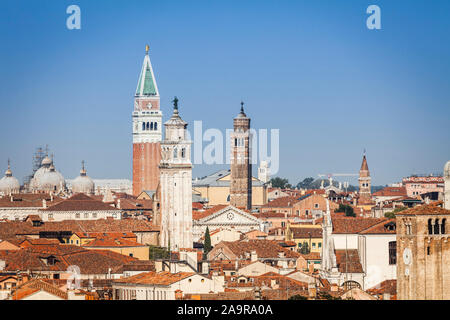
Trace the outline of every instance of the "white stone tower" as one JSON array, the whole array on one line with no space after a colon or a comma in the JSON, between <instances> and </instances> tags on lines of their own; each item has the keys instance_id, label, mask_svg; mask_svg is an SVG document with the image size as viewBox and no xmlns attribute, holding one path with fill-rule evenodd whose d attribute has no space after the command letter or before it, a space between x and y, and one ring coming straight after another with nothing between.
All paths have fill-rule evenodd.
<instances>
[{"instance_id":1,"label":"white stone tower","mask_svg":"<svg viewBox=\"0 0 450 320\"><path fill-rule=\"evenodd\" d=\"M263 182L265 183L269 182L270 178L268 163L268 162L264 160L260 162L260 165L258 169L258 179Z\"/></svg>"},{"instance_id":2,"label":"white stone tower","mask_svg":"<svg viewBox=\"0 0 450 320\"><path fill-rule=\"evenodd\" d=\"M162 113L160 109L160 97L157 85L148 53L149 49L148 44L147 47L135 95L134 110L132 114L133 130L133 194L137 196L144 190L156 190L159 182L159 164L161 159L160 144L162 137Z\"/></svg>"},{"instance_id":3,"label":"white stone tower","mask_svg":"<svg viewBox=\"0 0 450 320\"><path fill-rule=\"evenodd\" d=\"M181 249L193 247L192 221L192 164L190 159L191 151L191 141L187 139L187 123L180 118L178 110L178 99L175 97L173 101L174 105L174 109L172 117L164 124L165 128L165 139L161 144L161 152L162 158L159 167L160 171L161 209L161 246L168 247L172 250L178 251Z\"/></svg>"},{"instance_id":4,"label":"white stone tower","mask_svg":"<svg viewBox=\"0 0 450 320\"><path fill-rule=\"evenodd\" d=\"M449 161L445 164L444 169L444 207L445 209L450 210L450 161Z\"/></svg>"}]
</instances>

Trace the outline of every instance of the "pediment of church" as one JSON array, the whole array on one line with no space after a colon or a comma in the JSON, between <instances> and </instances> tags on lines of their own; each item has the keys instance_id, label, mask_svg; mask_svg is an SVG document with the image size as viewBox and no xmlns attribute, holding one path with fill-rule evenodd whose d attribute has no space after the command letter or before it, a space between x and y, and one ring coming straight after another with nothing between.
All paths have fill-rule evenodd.
<instances>
[{"instance_id":1,"label":"pediment of church","mask_svg":"<svg viewBox=\"0 0 450 320\"><path fill-rule=\"evenodd\" d=\"M259 225L263 222L250 214L242 210L236 208L232 206L228 206L212 214L197 221L197 224L226 225L246 225L251 224L255 225Z\"/></svg>"}]
</instances>

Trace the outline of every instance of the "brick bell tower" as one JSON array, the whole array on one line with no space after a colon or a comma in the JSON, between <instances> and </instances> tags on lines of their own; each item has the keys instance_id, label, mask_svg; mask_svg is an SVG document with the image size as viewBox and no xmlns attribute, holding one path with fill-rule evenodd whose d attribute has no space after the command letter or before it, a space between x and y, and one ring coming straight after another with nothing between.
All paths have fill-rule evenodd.
<instances>
[{"instance_id":1,"label":"brick bell tower","mask_svg":"<svg viewBox=\"0 0 450 320\"><path fill-rule=\"evenodd\" d=\"M251 151L250 117L249 119L244 112L244 103L241 101L241 110L237 117L234 120L234 130L231 134L231 154L230 158L231 164L230 200L230 205L241 208L251 209L252 203L252 176Z\"/></svg>"},{"instance_id":2,"label":"brick bell tower","mask_svg":"<svg viewBox=\"0 0 450 320\"><path fill-rule=\"evenodd\" d=\"M160 109L160 97L153 71L149 56L149 46L147 45L144 59L135 95L134 104L134 110L132 114L133 130L133 195L137 195L144 190L156 190L159 182L159 165L161 158L160 144L162 139L162 113Z\"/></svg>"},{"instance_id":3,"label":"brick bell tower","mask_svg":"<svg viewBox=\"0 0 450 320\"><path fill-rule=\"evenodd\" d=\"M361 168L360 167L358 182L359 180L359 190L360 202L365 203L370 202L371 200L371 179L369 170L366 157L365 150L364 153Z\"/></svg>"}]
</instances>

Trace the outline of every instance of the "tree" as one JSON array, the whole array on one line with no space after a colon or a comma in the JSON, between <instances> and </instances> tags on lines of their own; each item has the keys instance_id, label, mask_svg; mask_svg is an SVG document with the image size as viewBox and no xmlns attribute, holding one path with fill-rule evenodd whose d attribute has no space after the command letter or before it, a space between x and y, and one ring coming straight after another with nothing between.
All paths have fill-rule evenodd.
<instances>
[{"instance_id":1,"label":"tree","mask_svg":"<svg viewBox=\"0 0 450 320\"><path fill-rule=\"evenodd\" d=\"M304 241L301 247L300 252L302 254L309 254L310 252L309 246L307 241Z\"/></svg>"},{"instance_id":2,"label":"tree","mask_svg":"<svg viewBox=\"0 0 450 320\"><path fill-rule=\"evenodd\" d=\"M334 211L337 212L345 212L345 216L350 217L356 217L356 213L355 215L353 208L350 205L342 204L343 203L339 204L339 208Z\"/></svg>"},{"instance_id":3,"label":"tree","mask_svg":"<svg viewBox=\"0 0 450 320\"><path fill-rule=\"evenodd\" d=\"M306 178L302 181L297 184L296 188L299 189L311 189L311 185L314 181L315 179L313 177L309 177L307 178Z\"/></svg>"},{"instance_id":4,"label":"tree","mask_svg":"<svg viewBox=\"0 0 450 320\"><path fill-rule=\"evenodd\" d=\"M383 215L387 218L392 219L396 217L396 213L400 212L407 209L407 207L405 207L401 206L403 207L398 207L393 210L394 211L387 212Z\"/></svg>"},{"instance_id":5,"label":"tree","mask_svg":"<svg viewBox=\"0 0 450 320\"><path fill-rule=\"evenodd\" d=\"M203 251L205 256L210 252L212 247L211 246L211 241L209 229L207 226L205 234L204 249Z\"/></svg>"},{"instance_id":6,"label":"tree","mask_svg":"<svg viewBox=\"0 0 450 320\"><path fill-rule=\"evenodd\" d=\"M281 178L279 177L275 177L270 180L271 183L273 188L278 188L285 189L293 187L289 183L288 179Z\"/></svg>"}]
</instances>

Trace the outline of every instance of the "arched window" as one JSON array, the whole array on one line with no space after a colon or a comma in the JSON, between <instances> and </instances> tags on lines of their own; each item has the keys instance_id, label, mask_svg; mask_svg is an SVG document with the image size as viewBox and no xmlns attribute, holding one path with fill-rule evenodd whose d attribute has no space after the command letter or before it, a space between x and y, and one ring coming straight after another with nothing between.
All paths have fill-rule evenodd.
<instances>
[{"instance_id":1,"label":"arched window","mask_svg":"<svg viewBox=\"0 0 450 320\"><path fill-rule=\"evenodd\" d=\"M440 231L439 228L440 230L439 225L439 221L437 218L435 221L434 230L434 234L439 234Z\"/></svg>"},{"instance_id":2,"label":"arched window","mask_svg":"<svg viewBox=\"0 0 450 320\"><path fill-rule=\"evenodd\" d=\"M360 290L361 286L358 282L351 280L344 282L343 285L345 291L349 290L353 288L359 288Z\"/></svg>"},{"instance_id":3,"label":"arched window","mask_svg":"<svg viewBox=\"0 0 450 320\"><path fill-rule=\"evenodd\" d=\"M428 234L431 234L429 235L433 234L432 219L428 219Z\"/></svg>"},{"instance_id":4,"label":"arched window","mask_svg":"<svg viewBox=\"0 0 450 320\"><path fill-rule=\"evenodd\" d=\"M145 128L145 122L143 122L142 125L142 129L144 132Z\"/></svg>"},{"instance_id":5,"label":"arched window","mask_svg":"<svg viewBox=\"0 0 450 320\"><path fill-rule=\"evenodd\" d=\"M185 155L186 151L185 148L182 148L181 153L181 157L184 158L185 158L186 154Z\"/></svg>"},{"instance_id":6,"label":"arched window","mask_svg":"<svg viewBox=\"0 0 450 320\"><path fill-rule=\"evenodd\" d=\"M149 130L149 125L150 125L148 121L146 124L146 130Z\"/></svg>"},{"instance_id":7,"label":"arched window","mask_svg":"<svg viewBox=\"0 0 450 320\"><path fill-rule=\"evenodd\" d=\"M238 139L235 139L235 147L238 146Z\"/></svg>"},{"instance_id":8,"label":"arched window","mask_svg":"<svg viewBox=\"0 0 450 320\"><path fill-rule=\"evenodd\" d=\"M150 130L153 130L153 122L151 122L150 125Z\"/></svg>"},{"instance_id":9,"label":"arched window","mask_svg":"<svg viewBox=\"0 0 450 320\"><path fill-rule=\"evenodd\" d=\"M177 158L177 154L178 152L177 148L174 148L173 153L173 158L176 159Z\"/></svg>"},{"instance_id":10,"label":"arched window","mask_svg":"<svg viewBox=\"0 0 450 320\"><path fill-rule=\"evenodd\" d=\"M446 221L445 217L442 221L441 226L441 234L446 234L445 226L446 222Z\"/></svg>"},{"instance_id":11,"label":"arched window","mask_svg":"<svg viewBox=\"0 0 450 320\"><path fill-rule=\"evenodd\" d=\"M158 130L157 122L155 122L154 125L154 129L155 131Z\"/></svg>"}]
</instances>

